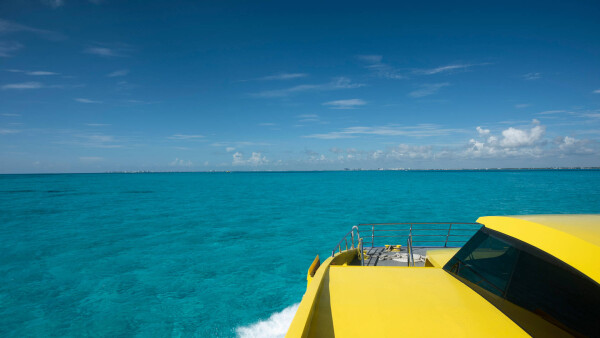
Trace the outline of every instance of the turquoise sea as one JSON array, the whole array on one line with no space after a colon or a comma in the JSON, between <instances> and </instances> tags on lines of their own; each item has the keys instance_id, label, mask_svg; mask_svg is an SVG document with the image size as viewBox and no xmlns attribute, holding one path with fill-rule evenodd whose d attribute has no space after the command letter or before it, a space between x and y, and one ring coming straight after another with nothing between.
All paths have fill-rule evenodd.
<instances>
[{"instance_id":1,"label":"turquoise sea","mask_svg":"<svg viewBox=\"0 0 600 338\"><path fill-rule=\"evenodd\" d=\"M181 173L27 175L0 175L0 337L42 336L159 337L197 336L202 337L259 336L283 330L305 290L307 269L316 254L326 257L338 240L354 224L366 222L431 221L473 222L481 215L549 213L600 213L600 170L526 171L432 171Z\"/></svg>"}]
</instances>

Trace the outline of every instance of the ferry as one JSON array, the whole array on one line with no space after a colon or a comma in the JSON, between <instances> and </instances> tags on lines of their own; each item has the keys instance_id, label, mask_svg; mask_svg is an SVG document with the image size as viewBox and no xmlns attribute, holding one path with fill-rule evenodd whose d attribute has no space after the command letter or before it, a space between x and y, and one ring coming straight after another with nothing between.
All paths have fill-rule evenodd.
<instances>
[{"instance_id":1,"label":"ferry","mask_svg":"<svg viewBox=\"0 0 600 338\"><path fill-rule=\"evenodd\" d=\"M355 226L339 241L328 258L321 263L318 255L308 269L306 291L285 337L428 337L435 336L460 337L600 337L600 215L527 215L523 216L482 216L474 223L405 223L363 224Z\"/></svg>"}]
</instances>

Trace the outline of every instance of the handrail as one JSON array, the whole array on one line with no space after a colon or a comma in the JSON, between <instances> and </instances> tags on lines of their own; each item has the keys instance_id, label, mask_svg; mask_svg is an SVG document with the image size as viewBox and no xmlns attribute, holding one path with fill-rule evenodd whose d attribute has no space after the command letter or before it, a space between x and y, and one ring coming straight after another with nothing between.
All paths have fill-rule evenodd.
<instances>
[{"instance_id":1,"label":"handrail","mask_svg":"<svg viewBox=\"0 0 600 338\"><path fill-rule=\"evenodd\" d=\"M345 250L349 250L348 243L348 236L350 236L350 248L353 249L358 246L358 241L363 245L368 244L373 248L377 239L388 238L396 238L400 239L405 238L409 239L411 253L413 247L458 247L457 243L465 243L482 225L479 223L457 222L403 222L399 223L367 223L354 225L351 230L342 237L332 251L332 258L336 250L342 252L342 243L345 243ZM365 227L369 227L370 237L368 241L360 237L360 230L366 231ZM425 227L424 225L431 225L435 227L429 228ZM414 225L420 225L416 229ZM391 229L390 226L397 226ZM435 245L432 243L440 243ZM440 226L447 225L447 227Z\"/></svg>"},{"instance_id":2,"label":"handrail","mask_svg":"<svg viewBox=\"0 0 600 338\"><path fill-rule=\"evenodd\" d=\"M351 249L355 249L355 233L356 231L357 243L357 247L359 246L359 242L362 246L362 239L359 232L358 226L354 225L352 228L349 232L345 234L342 238L337 244L332 251L332 253L331 257L334 257L336 249L340 252L342 251L341 248L342 248L341 243L345 241L345 250L348 250L348 243L347 238L350 234L351 240ZM358 248L361 249L362 251L362 248Z\"/></svg>"}]
</instances>

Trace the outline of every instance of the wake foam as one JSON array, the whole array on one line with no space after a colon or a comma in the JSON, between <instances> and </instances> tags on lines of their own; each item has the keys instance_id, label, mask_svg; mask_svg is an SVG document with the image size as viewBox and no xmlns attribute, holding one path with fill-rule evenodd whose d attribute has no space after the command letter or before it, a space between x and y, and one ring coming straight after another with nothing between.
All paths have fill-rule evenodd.
<instances>
[{"instance_id":1,"label":"wake foam","mask_svg":"<svg viewBox=\"0 0 600 338\"><path fill-rule=\"evenodd\" d=\"M284 337L298 308L299 303L288 307L281 311L273 314L267 320L262 320L250 325L242 327L239 327L235 330L239 338L267 338Z\"/></svg>"}]
</instances>

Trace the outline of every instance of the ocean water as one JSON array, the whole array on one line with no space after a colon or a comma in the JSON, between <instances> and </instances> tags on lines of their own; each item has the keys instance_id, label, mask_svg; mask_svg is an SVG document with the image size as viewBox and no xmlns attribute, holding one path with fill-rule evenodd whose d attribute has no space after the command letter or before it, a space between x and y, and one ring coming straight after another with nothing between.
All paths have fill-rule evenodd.
<instances>
[{"instance_id":1,"label":"ocean water","mask_svg":"<svg viewBox=\"0 0 600 338\"><path fill-rule=\"evenodd\" d=\"M284 332L304 292L306 271L316 253L325 258L344 233L356 223L412 221L451 221L474 222L478 216L543 213L600 213L600 171L410 171L350 172L93 174L37 175L0 175L0 337L42 336L165 337L195 336L202 337L262 336Z\"/></svg>"}]
</instances>

